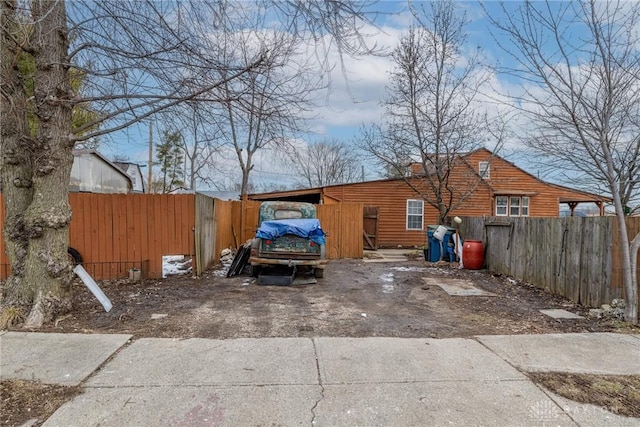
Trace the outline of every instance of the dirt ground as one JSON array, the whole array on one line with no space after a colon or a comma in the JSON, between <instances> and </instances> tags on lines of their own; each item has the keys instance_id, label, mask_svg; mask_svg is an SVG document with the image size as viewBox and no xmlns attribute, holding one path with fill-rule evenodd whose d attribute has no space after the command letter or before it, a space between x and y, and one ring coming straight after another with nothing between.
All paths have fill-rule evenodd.
<instances>
[{"instance_id":1,"label":"dirt ground","mask_svg":"<svg viewBox=\"0 0 640 427\"><path fill-rule=\"evenodd\" d=\"M214 338L221 339L248 337L422 337L445 338L490 334L526 334L564 332L599 332L625 329L624 324L611 319L555 320L540 313L539 309L562 308L585 316L589 310L563 298L551 295L530 285L482 271L460 270L448 263L438 266L418 260L398 263L366 263L362 260L338 260L330 262L323 277L316 284L287 286L259 286L253 277L244 275L228 278L220 276L220 271L210 270L197 279L187 276L171 276L165 279L130 283L126 280L99 284L115 307L107 314L81 282L76 283L73 313L62 317L40 330L46 332L125 333L133 334L135 338L146 337ZM428 285L422 278L466 279L497 296L450 296L439 287Z\"/></svg>"},{"instance_id":2,"label":"dirt ground","mask_svg":"<svg viewBox=\"0 0 640 427\"><path fill-rule=\"evenodd\" d=\"M5 380L0 383L0 426L40 425L63 404L83 392L80 386L75 387L41 384L36 382L19 380Z\"/></svg>"},{"instance_id":3,"label":"dirt ground","mask_svg":"<svg viewBox=\"0 0 640 427\"><path fill-rule=\"evenodd\" d=\"M582 403L590 403L600 408L606 408L609 412L630 417L640 418L640 376L617 376L538 372L529 374L530 378L535 382L566 398Z\"/></svg>"},{"instance_id":4,"label":"dirt ground","mask_svg":"<svg viewBox=\"0 0 640 427\"><path fill-rule=\"evenodd\" d=\"M287 286L260 286L247 274L226 279L220 270L210 270L197 279L187 276L172 276L165 279L130 283L126 280L99 283L115 307L107 314L80 281L74 287L74 311L38 331L43 332L84 333L129 333L135 338L148 337L210 338L223 339L247 337L423 337L439 338L468 337L476 335L614 331L624 333L640 333L640 329L613 319L593 319L586 316L588 309L524 283L482 271L459 270L452 264L435 265L416 260L394 263L367 263L362 260L332 260L326 268L325 277L314 284ZM1 385L3 406L1 424L12 425L34 418L45 420L50 406L41 401L42 415L38 416L37 394L42 394L37 383L19 383L4 381ZM450 296L439 287L425 283L424 278L440 278L470 280L477 288L491 292L496 296ZM538 311L551 308L561 308L586 317L579 320L555 320ZM604 405L596 393L590 393L593 382L579 380L573 386L595 404ZM11 391L24 397L28 405L5 405ZM620 381L631 384L633 396L637 396L638 378L621 377ZM559 388L563 381L545 381L536 377L536 381L552 389ZM78 391L61 389L61 403L75 395ZM640 400L622 398L619 405L637 405ZM621 413L637 416L634 412L622 409Z\"/></svg>"}]
</instances>

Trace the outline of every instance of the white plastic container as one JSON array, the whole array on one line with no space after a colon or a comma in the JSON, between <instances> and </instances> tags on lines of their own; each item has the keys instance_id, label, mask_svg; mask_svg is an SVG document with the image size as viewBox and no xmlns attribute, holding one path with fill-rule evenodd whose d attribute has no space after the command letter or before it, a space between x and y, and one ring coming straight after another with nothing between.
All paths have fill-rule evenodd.
<instances>
[{"instance_id":1,"label":"white plastic container","mask_svg":"<svg viewBox=\"0 0 640 427\"><path fill-rule=\"evenodd\" d=\"M442 241L448 230L447 227L440 225L439 225L434 232L433 237L438 240Z\"/></svg>"}]
</instances>

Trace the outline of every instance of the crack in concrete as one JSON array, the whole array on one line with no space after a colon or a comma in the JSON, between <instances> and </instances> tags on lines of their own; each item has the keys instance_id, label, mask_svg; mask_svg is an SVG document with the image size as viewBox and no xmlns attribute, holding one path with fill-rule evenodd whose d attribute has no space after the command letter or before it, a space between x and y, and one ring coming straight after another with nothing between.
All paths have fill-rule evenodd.
<instances>
[{"instance_id":1,"label":"crack in concrete","mask_svg":"<svg viewBox=\"0 0 640 427\"><path fill-rule=\"evenodd\" d=\"M315 340L311 339L314 351L315 359L316 363L317 381L320 388L320 397L316 401L311 409L312 417L311 422L311 426L313 427L315 423L316 415L317 417L316 410L321 401L325 398L325 389L322 380L320 370L318 353Z\"/></svg>"}]
</instances>

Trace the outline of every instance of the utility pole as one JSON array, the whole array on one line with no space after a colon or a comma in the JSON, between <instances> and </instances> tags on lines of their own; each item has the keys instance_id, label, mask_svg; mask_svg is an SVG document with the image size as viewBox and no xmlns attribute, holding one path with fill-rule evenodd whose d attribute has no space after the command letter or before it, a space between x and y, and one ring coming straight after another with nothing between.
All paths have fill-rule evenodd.
<instances>
[{"instance_id":1,"label":"utility pole","mask_svg":"<svg viewBox=\"0 0 640 427\"><path fill-rule=\"evenodd\" d=\"M148 167L148 193L152 193L152 181L153 177L152 175L153 153L153 141L152 122L150 122L149 125L149 157L148 162L149 160Z\"/></svg>"},{"instance_id":2,"label":"utility pole","mask_svg":"<svg viewBox=\"0 0 640 427\"><path fill-rule=\"evenodd\" d=\"M184 157L183 176L183 185L185 189L189 189L193 190L192 186L191 185L187 183L187 167L188 153L186 148L186 144L185 144L183 149L184 153ZM183 137L183 141L184 143L184 139Z\"/></svg>"}]
</instances>

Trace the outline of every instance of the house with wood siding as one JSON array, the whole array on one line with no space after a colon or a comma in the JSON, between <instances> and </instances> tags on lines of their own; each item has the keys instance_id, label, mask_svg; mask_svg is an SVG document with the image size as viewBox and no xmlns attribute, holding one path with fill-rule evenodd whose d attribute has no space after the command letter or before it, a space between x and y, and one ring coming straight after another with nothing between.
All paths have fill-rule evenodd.
<instances>
[{"instance_id":1,"label":"house with wood siding","mask_svg":"<svg viewBox=\"0 0 640 427\"><path fill-rule=\"evenodd\" d=\"M573 211L578 204L588 203L597 205L602 216L604 212L604 204L610 202L609 198L545 182L486 149L482 148L461 156L461 160L454 169L450 181L469 192L459 206L450 212L451 217L455 216L554 217L558 217L561 204L566 204ZM438 210L426 202L422 196L428 188L425 184L425 172L413 167L409 178L385 179L304 189L255 194L250 194L248 198L255 201L274 200L292 200L323 204L343 202L358 202L364 205L364 225L367 235L373 235L376 247L415 246L424 245L428 225L437 224Z\"/></svg>"}]
</instances>

